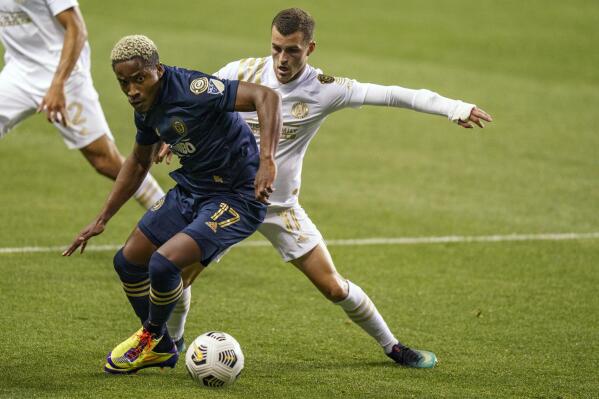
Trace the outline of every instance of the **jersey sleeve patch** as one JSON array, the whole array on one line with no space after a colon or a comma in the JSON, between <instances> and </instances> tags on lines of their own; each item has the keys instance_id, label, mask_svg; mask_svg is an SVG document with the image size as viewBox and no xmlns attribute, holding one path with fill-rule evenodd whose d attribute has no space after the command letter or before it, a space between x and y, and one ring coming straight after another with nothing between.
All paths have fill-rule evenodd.
<instances>
[{"instance_id":1,"label":"jersey sleeve patch","mask_svg":"<svg viewBox=\"0 0 599 399\"><path fill-rule=\"evenodd\" d=\"M318 74L317 78L321 84L329 84L334 83L345 88L350 89L352 88L353 82L351 79L343 77L336 77L324 74Z\"/></svg>"},{"instance_id":2,"label":"jersey sleeve patch","mask_svg":"<svg viewBox=\"0 0 599 399\"><path fill-rule=\"evenodd\" d=\"M222 95L225 89L225 86L223 82L217 79L210 78L208 82L208 94L217 95Z\"/></svg>"},{"instance_id":3,"label":"jersey sleeve patch","mask_svg":"<svg viewBox=\"0 0 599 399\"><path fill-rule=\"evenodd\" d=\"M203 93L207 90L209 85L207 77L202 77L193 80L190 85L190 90L193 94L198 95L202 94Z\"/></svg>"},{"instance_id":4,"label":"jersey sleeve patch","mask_svg":"<svg viewBox=\"0 0 599 399\"><path fill-rule=\"evenodd\" d=\"M217 79L205 77L201 77L193 80L190 85L190 90L194 95L199 95L205 92L212 95L222 95L225 90L225 84L221 81Z\"/></svg>"},{"instance_id":5,"label":"jersey sleeve patch","mask_svg":"<svg viewBox=\"0 0 599 399\"><path fill-rule=\"evenodd\" d=\"M317 77L318 81L322 84L329 84L334 82L335 81L335 77L329 75L323 74L319 74Z\"/></svg>"}]
</instances>

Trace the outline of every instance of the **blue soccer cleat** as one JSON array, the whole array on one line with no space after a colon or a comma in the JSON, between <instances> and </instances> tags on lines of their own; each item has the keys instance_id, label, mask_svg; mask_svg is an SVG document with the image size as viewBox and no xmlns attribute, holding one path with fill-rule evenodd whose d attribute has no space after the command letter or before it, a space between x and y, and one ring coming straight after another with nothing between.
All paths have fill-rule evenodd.
<instances>
[{"instance_id":1,"label":"blue soccer cleat","mask_svg":"<svg viewBox=\"0 0 599 399\"><path fill-rule=\"evenodd\" d=\"M393 346L391 353L387 353L387 356L394 360L397 364L415 368L433 368L437 363L437 356L432 352L413 349L397 344Z\"/></svg>"}]
</instances>

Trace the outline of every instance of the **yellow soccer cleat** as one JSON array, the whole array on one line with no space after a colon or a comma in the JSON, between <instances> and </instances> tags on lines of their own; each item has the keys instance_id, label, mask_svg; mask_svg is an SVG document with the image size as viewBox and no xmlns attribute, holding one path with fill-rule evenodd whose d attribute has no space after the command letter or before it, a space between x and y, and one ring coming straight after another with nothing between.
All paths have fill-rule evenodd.
<instances>
[{"instance_id":1,"label":"yellow soccer cleat","mask_svg":"<svg viewBox=\"0 0 599 399\"><path fill-rule=\"evenodd\" d=\"M151 367L169 367L174 368L177 362L179 355L176 346L173 344L170 350L164 353L155 352L154 349L160 342L163 337L157 337L142 327L135 333L112 350L107 356L107 362L104 367L105 372L116 374L129 374L134 373L141 369Z\"/></svg>"}]
</instances>

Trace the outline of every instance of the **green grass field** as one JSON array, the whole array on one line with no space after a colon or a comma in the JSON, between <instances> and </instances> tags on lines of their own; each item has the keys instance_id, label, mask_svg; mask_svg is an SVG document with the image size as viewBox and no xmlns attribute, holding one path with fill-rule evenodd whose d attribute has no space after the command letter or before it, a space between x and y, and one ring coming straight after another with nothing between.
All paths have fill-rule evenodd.
<instances>
[{"instance_id":1,"label":"green grass field","mask_svg":"<svg viewBox=\"0 0 599 399\"><path fill-rule=\"evenodd\" d=\"M302 203L327 239L599 232L599 131L596 120L599 108L599 3L593 0L551 1L376 1L220 2L217 7L202 2L81 0L92 47L93 75L107 117L121 150L127 154L133 142L132 110L119 90L108 63L111 45L124 34L143 33L155 39L165 63L212 72L231 60L269 54L269 24L276 11L287 6L303 6L316 17L318 48L310 61L328 74L353 77L361 81L428 89L478 104L496 119L483 131L463 130L441 118L403 110L368 107L340 112L329 118L312 144L305 161ZM347 321L341 309L328 303L292 266L284 264L271 247L238 247L196 281L187 330L188 340L208 330L225 330L240 340L247 362L240 381L228 390L207 390L194 385L181 363L170 371L146 370L133 377L114 378L101 372L105 354L138 327L114 272L110 250L63 258L57 253L0 253L0 354L0 398L140 398L319 398L466 397L599 398L597 371L599 364L599 239L576 240L404 245L330 246L339 271L368 292L399 339L413 346L434 351L441 361L436 369L423 371L394 367L371 338ZM64 246L96 215L112 183L97 176L76 151L67 151L55 130L39 115L24 122L0 141L0 248ZM131 202L111 222L108 229L94 244L122 244L143 212ZM164 188L170 188L169 167L161 165L152 170Z\"/></svg>"}]
</instances>

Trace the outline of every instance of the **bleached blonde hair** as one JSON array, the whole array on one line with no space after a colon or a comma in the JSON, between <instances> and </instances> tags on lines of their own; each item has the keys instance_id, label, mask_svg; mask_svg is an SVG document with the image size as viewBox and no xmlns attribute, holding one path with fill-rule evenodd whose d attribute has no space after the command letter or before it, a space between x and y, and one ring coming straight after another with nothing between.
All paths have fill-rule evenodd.
<instances>
[{"instance_id":1,"label":"bleached blonde hair","mask_svg":"<svg viewBox=\"0 0 599 399\"><path fill-rule=\"evenodd\" d=\"M153 41L146 36L142 35L130 35L121 38L114 46L111 52L111 60L113 66L118 63L130 60L137 57L142 59L146 65L155 65L159 63L159 59L158 50Z\"/></svg>"}]
</instances>

